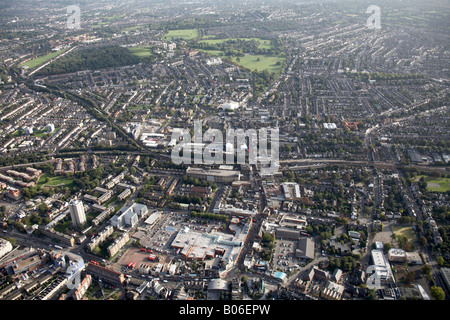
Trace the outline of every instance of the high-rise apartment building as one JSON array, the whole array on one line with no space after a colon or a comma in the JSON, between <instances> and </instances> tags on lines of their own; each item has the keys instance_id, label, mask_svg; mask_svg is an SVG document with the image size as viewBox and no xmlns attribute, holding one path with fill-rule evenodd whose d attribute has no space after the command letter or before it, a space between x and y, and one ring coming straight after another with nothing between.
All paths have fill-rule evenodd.
<instances>
[{"instance_id":1,"label":"high-rise apartment building","mask_svg":"<svg viewBox=\"0 0 450 320\"><path fill-rule=\"evenodd\" d=\"M72 221L74 226L77 227L81 226L82 224L86 222L86 217L83 202L80 200L74 200L69 203L69 208Z\"/></svg>"}]
</instances>

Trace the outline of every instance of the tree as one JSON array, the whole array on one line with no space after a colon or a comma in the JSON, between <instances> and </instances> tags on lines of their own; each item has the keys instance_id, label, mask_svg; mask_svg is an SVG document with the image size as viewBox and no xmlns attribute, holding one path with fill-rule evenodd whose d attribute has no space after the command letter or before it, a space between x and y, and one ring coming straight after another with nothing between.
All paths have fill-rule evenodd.
<instances>
[{"instance_id":1,"label":"tree","mask_svg":"<svg viewBox=\"0 0 450 320\"><path fill-rule=\"evenodd\" d=\"M444 290L440 287L436 286L432 286L431 289L431 294L435 300L444 300L445 298L445 294Z\"/></svg>"},{"instance_id":2,"label":"tree","mask_svg":"<svg viewBox=\"0 0 450 320\"><path fill-rule=\"evenodd\" d=\"M377 295L376 297L375 290L373 289L368 289L367 292L367 300L377 300Z\"/></svg>"},{"instance_id":3,"label":"tree","mask_svg":"<svg viewBox=\"0 0 450 320\"><path fill-rule=\"evenodd\" d=\"M38 210L41 215L42 215L48 212L48 207L46 203L42 202L38 205Z\"/></svg>"},{"instance_id":4,"label":"tree","mask_svg":"<svg viewBox=\"0 0 450 320\"><path fill-rule=\"evenodd\" d=\"M410 271L406 273L405 278L405 284L409 285L410 284L414 282L415 278L415 273L414 271Z\"/></svg>"},{"instance_id":5,"label":"tree","mask_svg":"<svg viewBox=\"0 0 450 320\"><path fill-rule=\"evenodd\" d=\"M423 235L420 239L420 242L422 246L426 246L427 244L427 240Z\"/></svg>"}]
</instances>

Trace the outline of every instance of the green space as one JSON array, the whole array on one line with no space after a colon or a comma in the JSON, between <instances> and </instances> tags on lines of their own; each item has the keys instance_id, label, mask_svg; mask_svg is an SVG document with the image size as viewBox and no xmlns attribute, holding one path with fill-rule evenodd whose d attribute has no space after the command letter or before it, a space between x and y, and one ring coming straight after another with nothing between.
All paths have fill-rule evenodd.
<instances>
[{"instance_id":1,"label":"green space","mask_svg":"<svg viewBox=\"0 0 450 320\"><path fill-rule=\"evenodd\" d=\"M429 191L436 192L446 192L450 190L450 178L439 178L428 176L423 175L418 175L420 176L417 176L415 182L419 181L423 176L425 182L427 183L427 187L425 188Z\"/></svg>"},{"instance_id":2,"label":"green space","mask_svg":"<svg viewBox=\"0 0 450 320\"><path fill-rule=\"evenodd\" d=\"M163 40L173 40L178 39L189 40L197 38L199 37L198 29L181 29L179 30L169 30L168 33L163 36Z\"/></svg>"},{"instance_id":3,"label":"green space","mask_svg":"<svg viewBox=\"0 0 450 320\"><path fill-rule=\"evenodd\" d=\"M152 55L152 50L150 46L137 46L135 47L131 47L127 48L132 54L140 58L146 58Z\"/></svg>"},{"instance_id":4,"label":"green space","mask_svg":"<svg viewBox=\"0 0 450 320\"><path fill-rule=\"evenodd\" d=\"M58 186L63 185L67 187L71 187L73 184L73 178L68 178L64 176L54 176L54 177L47 174L43 174L39 180L37 186L46 187L54 187Z\"/></svg>"},{"instance_id":5,"label":"green space","mask_svg":"<svg viewBox=\"0 0 450 320\"><path fill-rule=\"evenodd\" d=\"M53 52L37 58L26 62L20 65L21 66L25 65L26 66L31 69L34 69L42 65L51 59L54 58L68 49L68 48Z\"/></svg>"},{"instance_id":6,"label":"green space","mask_svg":"<svg viewBox=\"0 0 450 320\"><path fill-rule=\"evenodd\" d=\"M393 233L398 237L398 235L400 235L404 237L406 237L407 241L413 243L417 240L415 233L412 227L412 226L393 225L392 228Z\"/></svg>"},{"instance_id":7,"label":"green space","mask_svg":"<svg viewBox=\"0 0 450 320\"><path fill-rule=\"evenodd\" d=\"M116 67L127 65L132 65L141 62L141 59L126 48L118 46L105 46L105 47L81 49L70 53L48 65L38 72L39 75L50 75L75 72L82 70L97 70L105 68Z\"/></svg>"},{"instance_id":8,"label":"green space","mask_svg":"<svg viewBox=\"0 0 450 320\"><path fill-rule=\"evenodd\" d=\"M99 23L95 23L90 26L93 28L100 28L105 26L109 26L109 22L97 22Z\"/></svg>"},{"instance_id":9,"label":"green space","mask_svg":"<svg viewBox=\"0 0 450 320\"><path fill-rule=\"evenodd\" d=\"M272 73L276 73L281 71L285 57L283 56L257 55L251 55L247 54L242 57L232 57L231 61L236 64L251 71L262 71L266 70ZM200 50L209 54L214 55L220 57L225 57L224 52L219 50L214 50L200 49Z\"/></svg>"},{"instance_id":10,"label":"green space","mask_svg":"<svg viewBox=\"0 0 450 320\"><path fill-rule=\"evenodd\" d=\"M243 57L234 57L230 60L235 63L239 65L252 71L262 71L266 70L271 73L275 73L281 71L283 62L286 58L283 56L255 55L248 55L248 54Z\"/></svg>"},{"instance_id":11,"label":"green space","mask_svg":"<svg viewBox=\"0 0 450 320\"><path fill-rule=\"evenodd\" d=\"M275 40L270 40L258 38L226 38L224 39L203 39L193 44L193 47L209 54L229 59L236 64L251 71L256 71L261 72L266 70L270 73L277 73L281 71L284 62L286 58L281 50L282 44Z\"/></svg>"}]
</instances>

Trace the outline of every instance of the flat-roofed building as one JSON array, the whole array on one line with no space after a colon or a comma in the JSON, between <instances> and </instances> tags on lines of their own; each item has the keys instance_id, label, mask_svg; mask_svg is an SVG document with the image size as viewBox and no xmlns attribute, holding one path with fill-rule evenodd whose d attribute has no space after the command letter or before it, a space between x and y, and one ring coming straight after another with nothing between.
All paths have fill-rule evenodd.
<instances>
[{"instance_id":1,"label":"flat-roofed building","mask_svg":"<svg viewBox=\"0 0 450 320\"><path fill-rule=\"evenodd\" d=\"M142 218L146 216L148 212L148 209L146 205L137 203L132 204L134 205L128 206L124 206L111 220L111 225L117 228L123 228L126 226L134 227L140 218Z\"/></svg>"},{"instance_id":2,"label":"flat-roofed building","mask_svg":"<svg viewBox=\"0 0 450 320\"><path fill-rule=\"evenodd\" d=\"M391 248L388 252L388 257L389 261L396 262L406 262L406 251L402 249L396 248Z\"/></svg>"},{"instance_id":3,"label":"flat-roofed building","mask_svg":"<svg viewBox=\"0 0 450 320\"><path fill-rule=\"evenodd\" d=\"M43 263L43 261L40 256L36 254L32 256L17 262L12 265L12 269L14 274L19 274L25 271L29 271L34 269L38 267L39 265Z\"/></svg>"},{"instance_id":4,"label":"flat-roofed building","mask_svg":"<svg viewBox=\"0 0 450 320\"><path fill-rule=\"evenodd\" d=\"M387 280L391 279L392 275L392 271L389 263L384 254L382 250L373 250L372 249L371 254L373 265L373 269L376 274L376 278L380 280ZM365 284L372 286L374 285L373 281L373 277L370 277L370 275L368 275L367 283Z\"/></svg>"},{"instance_id":5,"label":"flat-roofed building","mask_svg":"<svg viewBox=\"0 0 450 320\"><path fill-rule=\"evenodd\" d=\"M4 239L0 238L0 258L4 256L10 252L13 248L10 242Z\"/></svg>"},{"instance_id":6,"label":"flat-roofed building","mask_svg":"<svg viewBox=\"0 0 450 320\"><path fill-rule=\"evenodd\" d=\"M197 178L203 180L218 182L223 183L229 183L240 180L240 175L241 175L239 171L231 170L211 169L191 167L187 167L186 174L190 177Z\"/></svg>"},{"instance_id":7,"label":"flat-roofed building","mask_svg":"<svg viewBox=\"0 0 450 320\"><path fill-rule=\"evenodd\" d=\"M447 288L447 290L450 290L450 268L441 268L440 271L441 276Z\"/></svg>"}]
</instances>

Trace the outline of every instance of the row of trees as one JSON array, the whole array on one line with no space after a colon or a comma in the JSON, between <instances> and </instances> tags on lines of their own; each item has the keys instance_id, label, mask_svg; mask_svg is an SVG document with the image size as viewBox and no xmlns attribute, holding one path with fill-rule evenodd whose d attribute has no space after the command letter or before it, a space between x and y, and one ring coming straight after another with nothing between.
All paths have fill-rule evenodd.
<instances>
[{"instance_id":1,"label":"row of trees","mask_svg":"<svg viewBox=\"0 0 450 320\"><path fill-rule=\"evenodd\" d=\"M259 41L255 39L248 40L246 39L231 39L221 42L214 43L205 41L201 42L197 42L192 45L197 49L212 50L219 50L224 52L225 56L244 56L245 53L259 54L266 55L277 55L282 52L280 47L271 46L268 48L262 48Z\"/></svg>"},{"instance_id":2,"label":"row of trees","mask_svg":"<svg viewBox=\"0 0 450 320\"><path fill-rule=\"evenodd\" d=\"M195 211L191 211L190 214L190 216L194 218L207 219L223 221L225 222L228 221L228 215L219 214L211 213L204 213Z\"/></svg>"}]
</instances>

